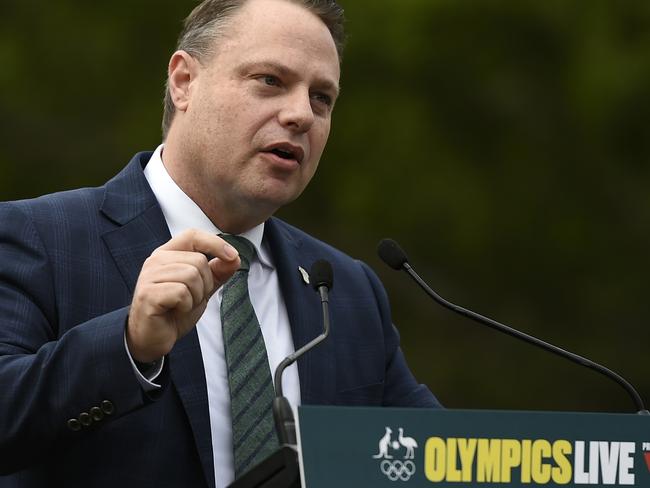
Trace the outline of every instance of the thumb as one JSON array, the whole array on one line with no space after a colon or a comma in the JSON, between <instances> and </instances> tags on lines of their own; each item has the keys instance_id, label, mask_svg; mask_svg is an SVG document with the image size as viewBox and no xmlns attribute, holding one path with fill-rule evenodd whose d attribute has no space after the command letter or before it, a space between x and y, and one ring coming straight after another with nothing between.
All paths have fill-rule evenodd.
<instances>
[{"instance_id":1,"label":"thumb","mask_svg":"<svg viewBox=\"0 0 650 488\"><path fill-rule=\"evenodd\" d=\"M232 277L235 272L239 269L241 262L239 256L233 261L224 261L218 258L214 258L208 263L213 275L214 281L214 287L209 296L211 296Z\"/></svg>"}]
</instances>

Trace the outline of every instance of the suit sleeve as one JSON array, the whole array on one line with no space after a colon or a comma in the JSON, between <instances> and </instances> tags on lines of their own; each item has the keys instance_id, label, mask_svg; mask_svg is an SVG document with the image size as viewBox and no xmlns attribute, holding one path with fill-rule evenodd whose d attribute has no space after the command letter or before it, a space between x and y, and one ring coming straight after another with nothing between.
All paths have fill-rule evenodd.
<instances>
[{"instance_id":1,"label":"suit sleeve","mask_svg":"<svg viewBox=\"0 0 650 488\"><path fill-rule=\"evenodd\" d=\"M386 367L382 402L383 406L402 407L419 407L440 408L441 404L425 385L419 384L408 367L403 353L400 347L400 340L398 331L392 323L389 302L384 288L377 276L366 264L361 263L363 269L366 274L371 285L380 310L385 348Z\"/></svg>"},{"instance_id":2,"label":"suit sleeve","mask_svg":"<svg viewBox=\"0 0 650 488\"><path fill-rule=\"evenodd\" d=\"M124 347L124 329L129 308L122 308L79 324L63 332L59 330L57 305L51 264L52 254L47 252L32 222L16 204L0 204L0 473L7 474L23 468L55 449L62 449L77 437L144 404L146 399L135 377ZM79 419L88 420L82 413L90 415L90 425L79 425Z\"/></svg>"}]
</instances>

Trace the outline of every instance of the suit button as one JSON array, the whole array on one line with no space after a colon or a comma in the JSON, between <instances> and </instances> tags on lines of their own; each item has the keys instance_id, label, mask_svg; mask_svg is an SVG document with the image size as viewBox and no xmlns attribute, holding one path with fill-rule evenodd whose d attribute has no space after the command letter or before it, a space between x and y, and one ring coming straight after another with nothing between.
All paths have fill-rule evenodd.
<instances>
[{"instance_id":1,"label":"suit button","mask_svg":"<svg viewBox=\"0 0 650 488\"><path fill-rule=\"evenodd\" d=\"M95 421L101 421L104 417L104 412L98 407L92 407L90 410L90 414L91 418Z\"/></svg>"},{"instance_id":2,"label":"suit button","mask_svg":"<svg viewBox=\"0 0 650 488\"><path fill-rule=\"evenodd\" d=\"M82 412L79 416L79 421L82 425L87 427L91 425L92 423L92 419L90 415L86 412Z\"/></svg>"},{"instance_id":3,"label":"suit button","mask_svg":"<svg viewBox=\"0 0 650 488\"><path fill-rule=\"evenodd\" d=\"M104 400L101 404L101 410L107 415L111 415L113 414L115 410L114 406L112 402L108 400Z\"/></svg>"},{"instance_id":4,"label":"suit button","mask_svg":"<svg viewBox=\"0 0 650 488\"><path fill-rule=\"evenodd\" d=\"M82 427L82 426L78 419L74 418L67 420L67 427L72 431L80 431Z\"/></svg>"}]
</instances>

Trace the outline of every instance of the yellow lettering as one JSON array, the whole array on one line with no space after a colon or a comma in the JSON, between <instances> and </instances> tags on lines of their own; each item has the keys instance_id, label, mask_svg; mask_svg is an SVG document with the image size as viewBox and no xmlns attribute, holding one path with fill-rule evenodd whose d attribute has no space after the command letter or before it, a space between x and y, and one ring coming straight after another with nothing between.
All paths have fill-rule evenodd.
<instances>
[{"instance_id":1,"label":"yellow lettering","mask_svg":"<svg viewBox=\"0 0 650 488\"><path fill-rule=\"evenodd\" d=\"M531 455L532 459L531 468L531 472L533 481L538 484L545 484L549 482L551 478L551 466L543 462L544 459L551 457L551 451L552 451L550 442L546 440L535 440L532 445L532 451Z\"/></svg>"},{"instance_id":2,"label":"yellow lettering","mask_svg":"<svg viewBox=\"0 0 650 488\"><path fill-rule=\"evenodd\" d=\"M500 471L501 439L478 439L477 450L477 482L501 482Z\"/></svg>"},{"instance_id":3,"label":"yellow lettering","mask_svg":"<svg viewBox=\"0 0 650 488\"><path fill-rule=\"evenodd\" d=\"M457 438L447 438L447 469L446 482L457 482L461 481L461 473L457 466Z\"/></svg>"},{"instance_id":4,"label":"yellow lettering","mask_svg":"<svg viewBox=\"0 0 650 488\"><path fill-rule=\"evenodd\" d=\"M573 466L569 457L573 452L573 445L567 440L558 440L552 443L545 439L531 440L502 439L450 438L430 437L424 446L424 469L426 478L432 483L446 482L455 483L460 482L469 483L473 482L474 466L476 466L476 483L512 483L512 471L519 467L521 484L548 484L552 480L554 484L563 485L571 483L573 476Z\"/></svg>"},{"instance_id":5,"label":"yellow lettering","mask_svg":"<svg viewBox=\"0 0 650 488\"><path fill-rule=\"evenodd\" d=\"M508 483L511 481L511 472L513 468L520 465L521 461L521 446L519 440L505 439L502 442L502 461L501 482Z\"/></svg>"},{"instance_id":6,"label":"yellow lettering","mask_svg":"<svg viewBox=\"0 0 650 488\"><path fill-rule=\"evenodd\" d=\"M440 482L445 479L446 471L446 445L443 439L437 437L433 437L428 439L425 445L425 449L424 456L425 456L424 465L425 475L430 482Z\"/></svg>"},{"instance_id":7,"label":"yellow lettering","mask_svg":"<svg viewBox=\"0 0 650 488\"><path fill-rule=\"evenodd\" d=\"M531 483L531 454L532 440L522 440L522 451L521 474L521 483Z\"/></svg>"},{"instance_id":8,"label":"yellow lettering","mask_svg":"<svg viewBox=\"0 0 650 488\"><path fill-rule=\"evenodd\" d=\"M553 445L553 457L557 466L552 468L552 478L554 483L559 484L567 484L571 482L573 473L572 472L572 466L565 454L572 454L572 447L571 443L565 440L558 440Z\"/></svg>"},{"instance_id":9,"label":"yellow lettering","mask_svg":"<svg viewBox=\"0 0 650 488\"><path fill-rule=\"evenodd\" d=\"M462 469L462 482L472 482L472 471L477 445L477 438L468 439L458 438L458 448L460 456Z\"/></svg>"}]
</instances>

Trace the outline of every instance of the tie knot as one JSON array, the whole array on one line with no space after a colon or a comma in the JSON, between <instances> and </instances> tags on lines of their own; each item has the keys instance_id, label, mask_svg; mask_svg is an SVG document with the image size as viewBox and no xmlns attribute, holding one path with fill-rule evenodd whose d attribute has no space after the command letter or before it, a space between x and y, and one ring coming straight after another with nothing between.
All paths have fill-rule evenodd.
<instances>
[{"instance_id":1,"label":"tie knot","mask_svg":"<svg viewBox=\"0 0 650 488\"><path fill-rule=\"evenodd\" d=\"M239 236L227 234L220 234L220 237L234 247L239 252L241 263L240 269L249 270L251 262L256 253L254 245L246 238Z\"/></svg>"}]
</instances>

